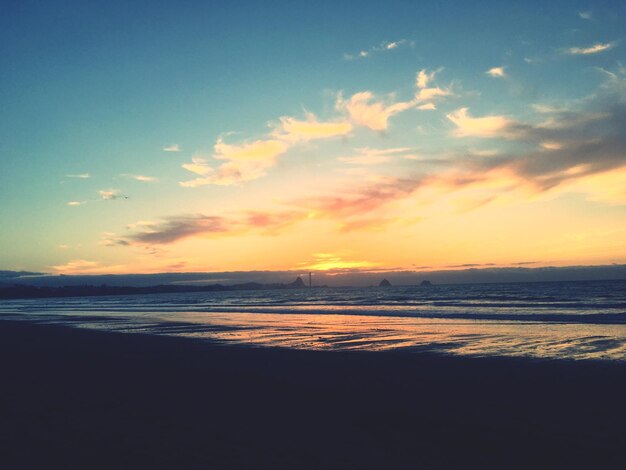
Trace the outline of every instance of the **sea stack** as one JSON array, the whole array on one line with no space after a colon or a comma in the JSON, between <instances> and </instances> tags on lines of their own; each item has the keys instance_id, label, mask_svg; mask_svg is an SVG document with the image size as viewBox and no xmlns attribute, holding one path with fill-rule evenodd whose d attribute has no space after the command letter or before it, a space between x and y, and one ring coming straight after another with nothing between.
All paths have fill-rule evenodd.
<instances>
[{"instance_id":1,"label":"sea stack","mask_svg":"<svg viewBox=\"0 0 626 470\"><path fill-rule=\"evenodd\" d=\"M384 279L380 282L379 287L390 287L392 286L390 282L386 279Z\"/></svg>"},{"instance_id":2,"label":"sea stack","mask_svg":"<svg viewBox=\"0 0 626 470\"><path fill-rule=\"evenodd\" d=\"M424 287L427 286L432 286L432 283L431 282L427 280L423 280L420 284L420 286Z\"/></svg>"}]
</instances>

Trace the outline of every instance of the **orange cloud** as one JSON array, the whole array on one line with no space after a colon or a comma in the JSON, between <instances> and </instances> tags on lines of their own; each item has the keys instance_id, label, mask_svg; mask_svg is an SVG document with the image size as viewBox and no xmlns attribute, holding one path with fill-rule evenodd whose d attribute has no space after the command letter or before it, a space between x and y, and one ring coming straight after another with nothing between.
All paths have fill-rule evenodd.
<instances>
[{"instance_id":1,"label":"orange cloud","mask_svg":"<svg viewBox=\"0 0 626 470\"><path fill-rule=\"evenodd\" d=\"M322 122L318 121L315 115L311 113L306 114L307 119L303 121L290 117L280 117L280 123L273 134L277 138L291 143L321 139L324 139L347 135L351 132L353 127L351 123L346 121L338 121Z\"/></svg>"},{"instance_id":2,"label":"orange cloud","mask_svg":"<svg viewBox=\"0 0 626 470\"><path fill-rule=\"evenodd\" d=\"M80 259L72 260L64 264L52 266L52 268L57 274L70 275L77 275L102 274L123 273L127 272L126 266L120 265L103 265L99 262Z\"/></svg>"},{"instance_id":3,"label":"orange cloud","mask_svg":"<svg viewBox=\"0 0 626 470\"><path fill-rule=\"evenodd\" d=\"M214 169L206 160L198 157L194 157L191 164L184 164L182 168L203 176L197 179L179 183L184 187L193 187L210 184L223 185L231 185L255 179L264 175L267 169L275 165L277 157L288 151L288 144L278 139L260 140L240 145L230 145L225 143L219 138L214 147L215 152L212 158L227 161Z\"/></svg>"}]
</instances>

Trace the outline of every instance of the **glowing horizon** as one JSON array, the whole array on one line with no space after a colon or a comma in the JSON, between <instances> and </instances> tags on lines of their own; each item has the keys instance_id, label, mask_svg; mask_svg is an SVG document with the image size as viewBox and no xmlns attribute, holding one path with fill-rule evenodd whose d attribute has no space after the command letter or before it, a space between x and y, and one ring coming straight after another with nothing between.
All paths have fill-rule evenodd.
<instances>
[{"instance_id":1,"label":"glowing horizon","mask_svg":"<svg viewBox=\"0 0 626 470\"><path fill-rule=\"evenodd\" d=\"M2 116L1 268L71 274L301 270L311 271L444 269L465 266L549 266L626 264L626 58L621 38L626 12L619 4L576 5L563 1L544 7L546 15L538 15L534 3L498 5L473 11L470 6L448 5L364 4L360 22L346 29L351 7L286 3L271 9L197 6L185 12L161 4L130 13L114 6L90 6L53 21L46 6L16 11L1 32L10 72L0 78L1 87L11 92ZM41 30L29 37L15 33L35 21ZM145 17L145 25L133 23L133 15ZM46 57L37 52L46 43Z\"/></svg>"}]
</instances>

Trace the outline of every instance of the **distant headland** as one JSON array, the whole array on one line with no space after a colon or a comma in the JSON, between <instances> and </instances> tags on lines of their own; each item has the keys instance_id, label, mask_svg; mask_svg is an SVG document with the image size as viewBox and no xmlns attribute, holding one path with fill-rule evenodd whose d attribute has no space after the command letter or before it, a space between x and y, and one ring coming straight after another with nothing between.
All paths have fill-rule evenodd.
<instances>
[{"instance_id":1,"label":"distant headland","mask_svg":"<svg viewBox=\"0 0 626 470\"><path fill-rule=\"evenodd\" d=\"M6 287L0 287L0 299L59 297L79 297L121 295L138 295L168 293L207 292L253 290L291 290L308 288L299 275L292 283L276 283L266 284L254 282L250 282L231 285L213 284L201 285L180 285L172 284L141 287L127 286L113 286L102 284L98 286L90 285L66 286L57 287L47 286L17 285ZM315 286L320 289L328 286Z\"/></svg>"},{"instance_id":2,"label":"distant headland","mask_svg":"<svg viewBox=\"0 0 626 470\"><path fill-rule=\"evenodd\" d=\"M328 285L335 287L356 287L379 286L382 281L380 272L355 270L339 272L325 271L312 272L308 279L296 271L244 271L222 272L176 272L117 274L81 274L63 275L30 271L0 270L0 298L56 297L64 296L116 295L179 292L278 289L292 289L309 287L322 288ZM501 283L562 282L572 281L587 282L617 280L626 280L626 264L596 266L537 267L533 268L521 266L505 267L466 267L444 270L409 270L385 271L385 278L391 286L421 286L454 284Z\"/></svg>"}]
</instances>

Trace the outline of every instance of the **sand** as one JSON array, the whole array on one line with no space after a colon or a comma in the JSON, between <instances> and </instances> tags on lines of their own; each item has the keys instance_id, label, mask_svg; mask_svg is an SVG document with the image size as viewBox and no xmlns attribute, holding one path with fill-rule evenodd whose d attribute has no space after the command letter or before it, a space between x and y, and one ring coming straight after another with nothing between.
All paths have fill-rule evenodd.
<instances>
[{"instance_id":1,"label":"sand","mask_svg":"<svg viewBox=\"0 0 626 470\"><path fill-rule=\"evenodd\" d=\"M0 352L2 360L2 380L0 386L0 458L2 468L252 468L256 469L363 468L393 469L414 468L626 468L626 365L617 363L466 358L409 352L330 352L224 346L190 339L101 332L22 322L0 321Z\"/></svg>"}]
</instances>

